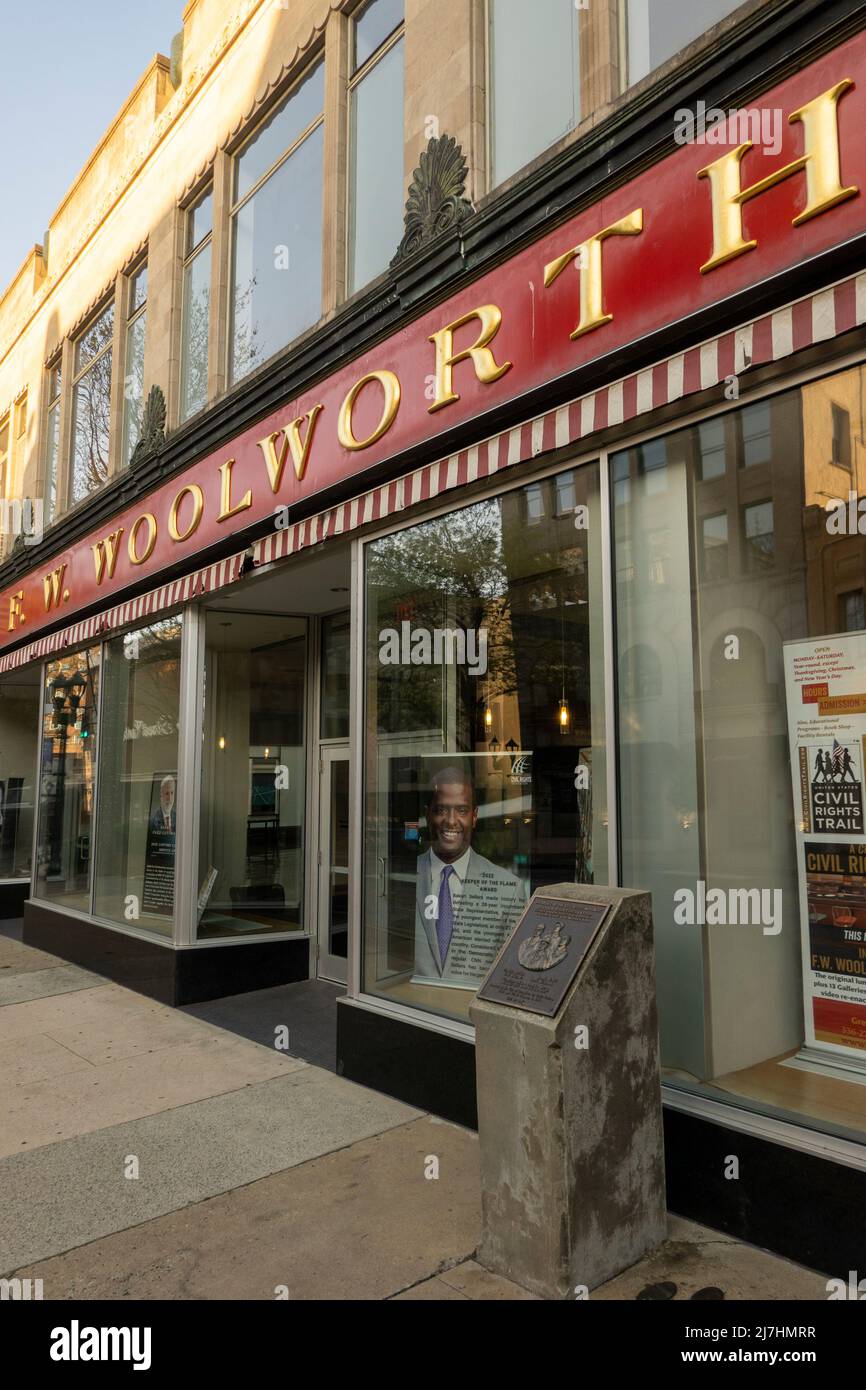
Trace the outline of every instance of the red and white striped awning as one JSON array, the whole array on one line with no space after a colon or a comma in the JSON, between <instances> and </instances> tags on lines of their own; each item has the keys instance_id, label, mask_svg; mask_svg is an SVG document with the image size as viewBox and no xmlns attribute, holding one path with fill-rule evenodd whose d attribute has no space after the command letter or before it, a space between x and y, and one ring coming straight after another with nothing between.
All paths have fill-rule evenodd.
<instances>
[{"instance_id":1,"label":"red and white striped awning","mask_svg":"<svg viewBox=\"0 0 866 1390\"><path fill-rule=\"evenodd\" d=\"M822 290L491 437L468 448L262 538L254 546L254 566L267 565L371 523L385 520L413 506L556 449L588 440L596 432L635 420L658 408L710 388L753 367L778 361L820 342L833 339L866 322L866 272ZM236 582L241 575L244 552L240 553L28 644L0 658L0 674L83 643Z\"/></svg>"},{"instance_id":2,"label":"red and white striped awning","mask_svg":"<svg viewBox=\"0 0 866 1390\"><path fill-rule=\"evenodd\" d=\"M629 422L662 406L715 386L751 367L779 360L818 342L834 338L866 322L866 274L861 274L803 299L491 437L479 443L264 538L257 546L257 564L269 563L372 522L384 520L412 506L555 449L582 442L601 430Z\"/></svg>"},{"instance_id":3,"label":"red and white striped awning","mask_svg":"<svg viewBox=\"0 0 866 1390\"><path fill-rule=\"evenodd\" d=\"M41 660L100 638L105 633L144 621L198 597L221 589L236 581L240 574L245 551L241 552L163 586L38 639L0 658L0 674L37 660Z\"/></svg>"}]
</instances>

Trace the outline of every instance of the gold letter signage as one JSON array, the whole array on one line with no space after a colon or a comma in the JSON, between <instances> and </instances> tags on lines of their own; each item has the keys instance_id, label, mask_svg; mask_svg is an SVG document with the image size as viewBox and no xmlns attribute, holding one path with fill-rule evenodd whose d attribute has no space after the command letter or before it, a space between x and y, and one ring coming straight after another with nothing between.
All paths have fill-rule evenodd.
<instances>
[{"instance_id":1,"label":"gold letter signage","mask_svg":"<svg viewBox=\"0 0 866 1390\"><path fill-rule=\"evenodd\" d=\"M698 177L709 179L712 199L713 231L713 254L700 268L703 274L756 247L758 242L743 238L742 205L798 172L806 172L807 206L791 223L796 227L857 194L857 186L841 187L837 104L840 97L855 84L848 77L790 114L789 123L801 122L804 128L804 154L751 186L741 189L740 167L742 159L754 142L748 140L698 172Z\"/></svg>"},{"instance_id":2,"label":"gold letter signage","mask_svg":"<svg viewBox=\"0 0 866 1390\"><path fill-rule=\"evenodd\" d=\"M602 243L609 237L638 235L643 229L643 209L639 208L568 251L544 267L544 287L549 288L568 265L578 258L580 271L580 321L570 336L573 340L611 321L614 315L604 312L603 299Z\"/></svg>"},{"instance_id":3,"label":"gold letter signage","mask_svg":"<svg viewBox=\"0 0 866 1390\"><path fill-rule=\"evenodd\" d=\"M401 396L400 382L392 371L373 371L360 379L351 389L343 401L339 414L338 427L339 443L348 450L359 450L367 448L384 435L391 426L399 408ZM364 387L372 381L378 381L382 387L384 395L383 408L379 423L371 434L364 440L358 441L353 434L352 414L356 400Z\"/></svg>"},{"instance_id":4,"label":"gold letter signage","mask_svg":"<svg viewBox=\"0 0 866 1390\"><path fill-rule=\"evenodd\" d=\"M460 361L471 358L478 380L485 385L499 380L513 365L509 360L498 366L489 345L498 332L502 319L501 310L495 305L485 305L466 314L431 335L429 340L435 344L435 399L428 412L433 413L458 400L459 396L453 389L453 368ZM453 338L455 331L475 318L481 323L481 331L472 346L454 352Z\"/></svg>"}]
</instances>

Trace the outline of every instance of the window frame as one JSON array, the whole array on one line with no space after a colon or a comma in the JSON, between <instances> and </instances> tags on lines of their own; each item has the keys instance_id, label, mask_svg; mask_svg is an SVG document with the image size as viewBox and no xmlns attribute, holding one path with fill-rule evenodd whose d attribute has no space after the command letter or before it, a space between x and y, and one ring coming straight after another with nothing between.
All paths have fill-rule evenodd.
<instances>
[{"instance_id":1,"label":"window frame","mask_svg":"<svg viewBox=\"0 0 866 1390\"><path fill-rule=\"evenodd\" d=\"M851 475L853 471L853 458L851 422L851 414L849 410L835 401L831 401L831 464L845 471ZM847 461L843 458L834 457L837 438L837 423L841 423L842 416L847 427L841 433L841 437L847 440Z\"/></svg>"},{"instance_id":2,"label":"window frame","mask_svg":"<svg viewBox=\"0 0 866 1390\"><path fill-rule=\"evenodd\" d=\"M60 350L47 364L45 370L45 390L46 402L44 416L45 434L42 455L42 487L45 525L49 527L60 513L60 497L63 409L63 358ZM53 463L50 459L52 422L52 415L56 418L57 437ZM54 501L52 506L49 495L53 472ZM56 376L56 393L52 393Z\"/></svg>"},{"instance_id":3,"label":"window frame","mask_svg":"<svg viewBox=\"0 0 866 1390\"><path fill-rule=\"evenodd\" d=\"M689 43L679 48L655 67L650 67L646 73L632 82L629 79L629 8L630 0L617 0L617 18L616 27L618 58L619 92L614 93L614 97L625 97L641 85L650 83L657 78L658 73L680 58L684 51L705 39L709 30L704 31ZM737 11L745 4L747 0L737 0L732 9L711 27L730 21ZM649 5L652 0L645 0Z\"/></svg>"},{"instance_id":4,"label":"window frame","mask_svg":"<svg viewBox=\"0 0 866 1390\"><path fill-rule=\"evenodd\" d=\"M762 496L754 500L741 502L741 531L746 573L760 572L766 569L775 568L777 560L774 496ZM770 508L773 524L771 530L759 532L749 537L747 515L766 507ZM773 538L772 552L764 556L759 547L755 546L754 541L769 535Z\"/></svg>"},{"instance_id":5,"label":"window frame","mask_svg":"<svg viewBox=\"0 0 866 1390\"><path fill-rule=\"evenodd\" d=\"M730 535L727 510L722 509L699 515L700 529L699 538L700 548L698 560L699 564L700 579L703 584L718 582L729 582L731 566L731 554ZM725 522L725 535L724 542L719 541L717 545L708 546L706 528L708 522L716 521L721 517ZM725 552L725 565L723 574L715 575L710 573L709 555L720 548L723 543Z\"/></svg>"},{"instance_id":6,"label":"window frame","mask_svg":"<svg viewBox=\"0 0 866 1390\"><path fill-rule=\"evenodd\" d=\"M357 925L349 945L347 998L370 1011L415 1024L427 1030L474 1042L475 1030L471 1023L367 992L363 985L363 906L366 695L365 678L367 607L366 578L366 548L388 537L476 503L501 498L534 483L542 485L569 469L576 474L582 467L597 465L599 478L600 546L603 582L602 634L604 683L608 696L605 702L605 737L608 750L605 784L608 811L607 840L609 883L619 885L617 759L609 752L616 749L615 700L609 696L615 681L613 653L615 640L610 571L612 527L609 460L612 451L607 447L586 448L579 440L566 450L556 451L541 469L530 469L515 478L490 477L486 486L410 509L411 516L385 522L352 541L351 611L353 624L350 655L350 820L353 827L350 844L350 920Z\"/></svg>"},{"instance_id":7,"label":"window frame","mask_svg":"<svg viewBox=\"0 0 866 1390\"><path fill-rule=\"evenodd\" d=\"M124 275L123 299L126 312L123 327L123 376L124 390L122 394L122 407L120 427L120 469L129 468L133 452L139 440L130 443L129 457L126 457L126 433L128 421L128 410L131 404L127 397L125 389L127 377L128 355L131 335L136 325L142 318L146 320L149 300L147 287L144 300L138 307L134 307L133 288L136 280L142 272L149 273L148 259L146 253ZM143 413L146 398L144 391L144 364L146 360L146 336L147 330L145 325L145 340L142 363L142 398L139 406Z\"/></svg>"},{"instance_id":8,"label":"window frame","mask_svg":"<svg viewBox=\"0 0 866 1390\"><path fill-rule=\"evenodd\" d=\"M65 464L66 472L65 497L63 511L67 513L85 502L101 489L96 487L76 501L73 496L75 472L76 396L77 388L88 374L108 352L112 355L111 376L108 395L108 446L107 477L100 487L104 487L112 475L113 414L114 394L116 379L116 363L114 359L117 335L118 308L116 288L113 284L112 290L77 333L70 340L71 354L70 395L71 427ZM114 311L111 337L105 345L80 368L75 367L79 345L90 331L110 308Z\"/></svg>"},{"instance_id":9,"label":"window frame","mask_svg":"<svg viewBox=\"0 0 866 1390\"><path fill-rule=\"evenodd\" d=\"M403 6L403 19L358 68L353 69L357 22L376 0L362 0L348 15L348 68L346 84L345 149L345 251L342 268L345 290L344 298L349 299L361 292L378 278L352 288L353 256L353 168L352 149L353 132L352 125L353 93L373 70L405 39L406 31L405 2ZM403 133L405 137L405 58L404 54L404 84ZM401 168L401 186L405 185L404 172ZM387 274L387 265L380 274Z\"/></svg>"},{"instance_id":10,"label":"window frame","mask_svg":"<svg viewBox=\"0 0 866 1390\"><path fill-rule=\"evenodd\" d=\"M13 423L11 408L0 418L0 436L6 431L6 442L0 453L0 500L4 500L7 494L12 448Z\"/></svg>"},{"instance_id":11,"label":"window frame","mask_svg":"<svg viewBox=\"0 0 866 1390\"><path fill-rule=\"evenodd\" d=\"M324 311L325 261L324 211L326 195L326 180L324 176L324 139L323 144L323 235L320 247L322 286L318 317L252 369L237 377L233 374L235 255L238 214L314 133L320 126L324 129L327 104L327 76L325 47L320 43L285 87L242 135L230 152L225 215L228 227L227 246L227 278L225 351L222 364L228 389L234 388L321 321ZM323 68L323 98L321 111L246 192L241 198L235 196L239 160L266 124L288 103L320 63Z\"/></svg>"},{"instance_id":12,"label":"window frame","mask_svg":"<svg viewBox=\"0 0 866 1390\"><path fill-rule=\"evenodd\" d=\"M484 187L488 196L519 178L528 165L521 165L503 179L494 178L494 158L495 140L493 62L493 6L496 0L482 0L482 40L484 55L484 150L485 166ZM598 27L598 16L593 13L593 6L576 10L578 21L578 71L579 79L578 102L580 114L576 122L566 133L531 157L529 165L546 158L564 142L572 140L594 110L603 103L592 101L590 96L584 101L584 87L589 93L589 85L585 81L585 67L589 26ZM617 1L624 9L623 0ZM607 99L616 95L610 92Z\"/></svg>"},{"instance_id":13,"label":"window frame","mask_svg":"<svg viewBox=\"0 0 866 1390\"><path fill-rule=\"evenodd\" d=\"M181 259L179 302L180 306L177 390L177 419L179 425L184 425L205 410L211 404L210 380L211 352L210 329L214 274L213 258L215 219L217 210L215 180L211 178L201 187L179 208L183 224L183 252ZM202 405L185 415L184 410L184 398L186 351L187 276L196 261L206 254L210 255L208 282L208 310L207 361L205 365L205 399ZM190 246L194 213L209 195L211 199L210 229L194 246ZM230 341L226 348L230 353ZM231 312L229 295L229 316Z\"/></svg>"}]
</instances>

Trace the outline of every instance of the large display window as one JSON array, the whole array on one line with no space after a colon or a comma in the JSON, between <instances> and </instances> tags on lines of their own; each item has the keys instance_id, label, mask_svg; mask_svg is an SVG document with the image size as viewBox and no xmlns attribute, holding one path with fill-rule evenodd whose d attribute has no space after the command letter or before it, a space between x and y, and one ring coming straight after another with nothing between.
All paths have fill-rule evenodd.
<instances>
[{"instance_id":1,"label":"large display window","mask_svg":"<svg viewBox=\"0 0 866 1390\"><path fill-rule=\"evenodd\" d=\"M366 628L362 989L381 998L465 1020L475 991L534 888L557 881L606 883L608 875L599 475L593 463L401 530L367 545L365 552Z\"/></svg>"},{"instance_id":2,"label":"large display window","mask_svg":"<svg viewBox=\"0 0 866 1390\"><path fill-rule=\"evenodd\" d=\"M856 723L866 709L866 534L855 500L866 490L866 370L858 367L729 411L611 456L618 664L621 873L624 884L653 892L661 1040L667 1080L861 1138L866 1126L866 846L862 814L863 732Z\"/></svg>"},{"instance_id":3,"label":"large display window","mask_svg":"<svg viewBox=\"0 0 866 1390\"><path fill-rule=\"evenodd\" d=\"M177 822L181 792L178 781L182 615L178 614L114 638L104 644L102 670L102 712L99 739L99 773L94 894L94 914L172 938L174 915Z\"/></svg>"},{"instance_id":4,"label":"large display window","mask_svg":"<svg viewBox=\"0 0 866 1390\"><path fill-rule=\"evenodd\" d=\"M39 802L34 895L82 911L89 911L97 751L97 719L102 648L95 646L47 663L45 669L39 779Z\"/></svg>"}]
</instances>

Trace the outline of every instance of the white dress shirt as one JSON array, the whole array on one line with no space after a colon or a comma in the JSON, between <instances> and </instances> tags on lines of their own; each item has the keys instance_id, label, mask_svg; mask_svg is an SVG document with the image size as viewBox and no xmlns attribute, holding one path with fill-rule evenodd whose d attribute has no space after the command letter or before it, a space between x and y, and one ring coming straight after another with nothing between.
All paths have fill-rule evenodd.
<instances>
[{"instance_id":1,"label":"white dress shirt","mask_svg":"<svg viewBox=\"0 0 866 1390\"><path fill-rule=\"evenodd\" d=\"M465 877L468 871L471 850L468 847L462 856L451 864L454 871L447 879L451 897L453 915L456 919L460 899L462 895ZM431 848L430 852L431 870L431 880L430 893L438 899L442 875L445 864Z\"/></svg>"}]
</instances>

